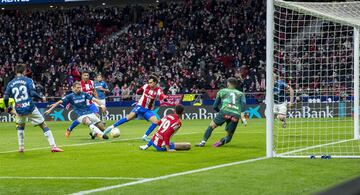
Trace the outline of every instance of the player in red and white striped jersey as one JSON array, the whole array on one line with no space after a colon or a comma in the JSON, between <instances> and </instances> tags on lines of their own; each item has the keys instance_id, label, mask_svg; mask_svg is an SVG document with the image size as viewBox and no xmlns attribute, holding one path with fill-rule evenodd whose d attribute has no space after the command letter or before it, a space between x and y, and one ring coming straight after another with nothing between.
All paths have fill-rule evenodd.
<instances>
[{"instance_id":1,"label":"player in red and white striped jersey","mask_svg":"<svg viewBox=\"0 0 360 195\"><path fill-rule=\"evenodd\" d=\"M170 142L171 137L178 131L182 124L180 118L180 117L183 113L184 107L181 105L176 105L175 110L176 114L171 114L166 116L161 119L161 124L156 132L148 143L147 145L141 146L140 145L140 149L145 150L149 147L152 146L158 151L167 151L171 152L177 150L188 150L192 147L190 143L176 143Z\"/></svg>"},{"instance_id":2,"label":"player in red and white striped jersey","mask_svg":"<svg viewBox=\"0 0 360 195\"><path fill-rule=\"evenodd\" d=\"M157 86L158 80L156 76L152 75L150 75L148 80L148 84L143 85L142 87L136 90L137 95L138 94L143 94L142 95L138 102L131 112L124 118L121 119L112 125L107 128L104 132L106 134L111 131L111 129L131 120L137 117L137 116L141 116L148 121L151 121L152 123L142 138L144 140L148 142L147 137L156 127L159 122L155 114L152 110L154 107L155 102L157 99L161 100L165 100L167 96L164 94L161 88Z\"/></svg>"}]
</instances>

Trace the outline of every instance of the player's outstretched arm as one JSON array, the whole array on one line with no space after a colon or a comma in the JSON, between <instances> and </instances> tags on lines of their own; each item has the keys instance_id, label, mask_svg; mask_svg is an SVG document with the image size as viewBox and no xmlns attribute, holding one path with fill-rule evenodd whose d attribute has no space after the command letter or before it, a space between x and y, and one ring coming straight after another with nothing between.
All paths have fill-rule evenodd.
<instances>
[{"instance_id":1,"label":"player's outstretched arm","mask_svg":"<svg viewBox=\"0 0 360 195\"><path fill-rule=\"evenodd\" d=\"M144 86L141 87L136 90L136 94L138 95L142 95L144 91Z\"/></svg>"},{"instance_id":2,"label":"player's outstretched arm","mask_svg":"<svg viewBox=\"0 0 360 195\"><path fill-rule=\"evenodd\" d=\"M290 105L289 105L291 108L294 102L294 92L293 88L289 85L290 99Z\"/></svg>"},{"instance_id":3,"label":"player's outstretched arm","mask_svg":"<svg viewBox=\"0 0 360 195\"><path fill-rule=\"evenodd\" d=\"M60 99L59 101L51 105L49 109L46 111L44 113L45 116L49 115L52 111L54 109L59 105L63 103L62 99L61 101Z\"/></svg>"},{"instance_id":4,"label":"player's outstretched arm","mask_svg":"<svg viewBox=\"0 0 360 195\"><path fill-rule=\"evenodd\" d=\"M92 102L93 101L98 104L100 108L102 113L105 113L106 111L106 109L105 104L104 106L100 100L96 98L92 98Z\"/></svg>"},{"instance_id":5,"label":"player's outstretched arm","mask_svg":"<svg viewBox=\"0 0 360 195\"><path fill-rule=\"evenodd\" d=\"M14 111L16 110L11 107L9 107L8 110L9 113L15 116L17 115L16 111Z\"/></svg>"},{"instance_id":6,"label":"player's outstretched arm","mask_svg":"<svg viewBox=\"0 0 360 195\"><path fill-rule=\"evenodd\" d=\"M104 92L105 93L109 93L111 91L107 88L105 88L102 86L98 88L100 90Z\"/></svg>"},{"instance_id":7,"label":"player's outstretched arm","mask_svg":"<svg viewBox=\"0 0 360 195\"><path fill-rule=\"evenodd\" d=\"M93 97L98 98L98 94L95 88L94 88L92 92L93 92L92 95Z\"/></svg>"}]
</instances>

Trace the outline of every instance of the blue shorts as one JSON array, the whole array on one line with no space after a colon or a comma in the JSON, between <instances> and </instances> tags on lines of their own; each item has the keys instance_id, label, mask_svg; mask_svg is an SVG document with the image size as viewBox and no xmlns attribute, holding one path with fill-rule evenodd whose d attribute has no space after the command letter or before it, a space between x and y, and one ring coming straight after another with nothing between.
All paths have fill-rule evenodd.
<instances>
[{"instance_id":1,"label":"blue shorts","mask_svg":"<svg viewBox=\"0 0 360 195\"><path fill-rule=\"evenodd\" d=\"M92 104L88 105L89 109L93 112L91 113L99 113L99 110L95 104Z\"/></svg>"},{"instance_id":2,"label":"blue shorts","mask_svg":"<svg viewBox=\"0 0 360 195\"><path fill-rule=\"evenodd\" d=\"M158 151L166 151L165 145L164 147L159 147L155 145L155 144L151 142L152 146ZM175 149L175 146L174 142L170 142L170 149Z\"/></svg>"},{"instance_id":3,"label":"blue shorts","mask_svg":"<svg viewBox=\"0 0 360 195\"><path fill-rule=\"evenodd\" d=\"M152 110L141 107L143 106L137 105L136 105L131 112L133 112L137 115L135 116L139 116L142 117L148 121L152 116L156 116L154 112Z\"/></svg>"}]
</instances>

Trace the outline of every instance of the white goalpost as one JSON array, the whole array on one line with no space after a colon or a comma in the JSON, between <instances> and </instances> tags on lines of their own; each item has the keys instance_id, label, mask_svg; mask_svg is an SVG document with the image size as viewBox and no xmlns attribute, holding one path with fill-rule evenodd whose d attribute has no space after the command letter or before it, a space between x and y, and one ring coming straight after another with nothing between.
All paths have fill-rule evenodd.
<instances>
[{"instance_id":1,"label":"white goalpost","mask_svg":"<svg viewBox=\"0 0 360 195\"><path fill-rule=\"evenodd\" d=\"M266 80L266 147L267 157L316 158L360 158L359 115L359 45L360 9L360 2L329 2L325 3L291 2L280 0L267 0L267 22L266 69L267 73ZM281 98L278 94L274 96L274 84L282 82L291 87L295 92L294 103L292 107L287 106L286 117L286 127L273 113L274 103L290 102L289 90L285 90L285 94ZM277 75L276 81L272 72Z\"/></svg>"}]
</instances>

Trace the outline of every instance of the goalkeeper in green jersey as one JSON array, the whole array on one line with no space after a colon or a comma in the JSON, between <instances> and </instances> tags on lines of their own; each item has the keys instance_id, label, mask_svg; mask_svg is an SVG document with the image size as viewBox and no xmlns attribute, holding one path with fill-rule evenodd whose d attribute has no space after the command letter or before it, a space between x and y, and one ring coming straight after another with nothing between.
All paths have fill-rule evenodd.
<instances>
[{"instance_id":1,"label":"goalkeeper in green jersey","mask_svg":"<svg viewBox=\"0 0 360 195\"><path fill-rule=\"evenodd\" d=\"M13 115L16 115L15 108L14 110L15 104L15 102L13 98L9 98L9 105L10 105L6 110L4 100L3 98L0 98L0 113L5 112L5 111Z\"/></svg>"},{"instance_id":2,"label":"goalkeeper in green jersey","mask_svg":"<svg viewBox=\"0 0 360 195\"><path fill-rule=\"evenodd\" d=\"M226 126L225 129L227 133L225 137L224 137L219 141L212 145L215 147L219 147L225 144L230 142L235 131L239 120L241 119L244 125L246 126L247 122L245 118L243 113L244 105L247 102L243 93L236 89L237 81L235 77L231 77L227 79L227 88L221 89L217 94L216 99L213 106L215 111L219 112L217 116L212 120L209 126L206 130L203 139L200 143L194 146L201 147L205 146L206 142L210 137L212 132L216 127L220 126L226 122Z\"/></svg>"}]
</instances>

